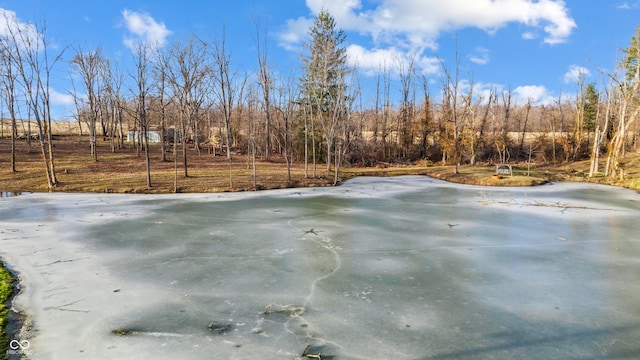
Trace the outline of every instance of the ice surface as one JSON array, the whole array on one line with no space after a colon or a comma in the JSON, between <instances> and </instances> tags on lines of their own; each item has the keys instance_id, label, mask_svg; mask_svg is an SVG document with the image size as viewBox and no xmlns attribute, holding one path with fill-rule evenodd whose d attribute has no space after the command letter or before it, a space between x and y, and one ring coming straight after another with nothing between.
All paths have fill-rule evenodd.
<instances>
[{"instance_id":1,"label":"ice surface","mask_svg":"<svg viewBox=\"0 0 640 360\"><path fill-rule=\"evenodd\" d=\"M33 329L16 340L29 340L29 348L19 350L34 359L206 359L306 359L317 355L324 359L537 359L631 358L640 353L640 216L640 195L630 190L587 184L557 184L531 188L493 188L450 184L424 177L358 178L336 188L292 189L254 193L158 195L30 194L0 199L0 256L20 274L22 291L14 305L29 315Z\"/></svg>"}]
</instances>

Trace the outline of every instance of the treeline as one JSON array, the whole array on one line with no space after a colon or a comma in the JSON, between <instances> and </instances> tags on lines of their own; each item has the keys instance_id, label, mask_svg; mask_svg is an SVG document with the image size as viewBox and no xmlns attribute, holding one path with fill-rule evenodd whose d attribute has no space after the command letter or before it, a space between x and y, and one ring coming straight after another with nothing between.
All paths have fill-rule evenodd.
<instances>
[{"instance_id":1,"label":"treeline","mask_svg":"<svg viewBox=\"0 0 640 360\"><path fill-rule=\"evenodd\" d=\"M49 83L52 69L70 52L76 118L81 128L89 136L91 157L98 162L97 142L101 137L111 142L113 152L125 145L125 129L137 129L136 144L147 160L147 185L152 188L149 131L160 132L162 160L180 163L182 176L188 176L188 151L223 151L231 167L233 154L239 151L247 154L250 159L270 161L273 155L281 156L289 169L291 162L304 162L307 176L332 175L338 180L340 166L352 164L374 166L379 164L423 160L445 164L503 163L520 161L559 162L592 159L591 177L600 173L612 177L624 177L624 152L638 147L638 117L640 110L639 30L631 39L614 73L605 74L605 87L579 80L575 97L568 99L559 98L553 104L517 103L512 91L478 90L473 83L461 80L458 66L450 68L443 62L439 89L431 89L429 79L416 71L413 62L400 64L395 72L381 68L373 86L363 91L357 68L349 66L344 45L347 38L330 14L322 11L314 21L302 61L302 75L283 74L274 70L269 61L265 27L256 26L256 55L258 70L243 73L235 67L224 37L208 41L194 36L161 49L152 44L138 43L134 49L135 65L126 72L105 56L101 49L66 48L62 53L50 55L44 27L32 32L8 23L7 31L0 38L0 98L12 127L11 170L15 171L15 143L18 131L17 108L26 109L35 124L49 187L56 186L54 149L52 145ZM606 158L605 168L599 169L600 157Z\"/></svg>"}]
</instances>

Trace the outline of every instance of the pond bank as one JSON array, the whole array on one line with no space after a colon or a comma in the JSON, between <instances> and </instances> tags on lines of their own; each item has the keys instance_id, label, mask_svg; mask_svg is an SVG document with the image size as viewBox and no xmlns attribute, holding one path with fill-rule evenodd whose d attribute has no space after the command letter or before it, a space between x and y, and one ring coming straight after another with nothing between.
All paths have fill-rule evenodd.
<instances>
[{"instance_id":1,"label":"pond bank","mask_svg":"<svg viewBox=\"0 0 640 360\"><path fill-rule=\"evenodd\" d=\"M22 326L11 306L12 300L18 292L18 278L9 269L0 258L0 354L6 354L9 348L10 339L13 339L16 332L16 329Z\"/></svg>"}]
</instances>

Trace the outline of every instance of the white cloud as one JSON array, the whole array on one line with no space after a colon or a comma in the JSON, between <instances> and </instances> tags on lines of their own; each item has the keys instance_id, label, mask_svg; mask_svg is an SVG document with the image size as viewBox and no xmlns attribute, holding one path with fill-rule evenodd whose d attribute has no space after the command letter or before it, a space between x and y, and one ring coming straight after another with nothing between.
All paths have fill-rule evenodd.
<instances>
[{"instance_id":1,"label":"white cloud","mask_svg":"<svg viewBox=\"0 0 640 360\"><path fill-rule=\"evenodd\" d=\"M571 83L576 83L581 80L581 78L587 77L591 75L590 70L584 67L576 65L571 65L568 71L563 75L563 81L568 84Z\"/></svg>"},{"instance_id":2,"label":"white cloud","mask_svg":"<svg viewBox=\"0 0 640 360\"><path fill-rule=\"evenodd\" d=\"M515 105L523 105L531 101L532 104L537 105L550 105L555 103L557 99L551 91L544 86L540 85L531 85L519 86L513 89L501 84L491 83L473 83L473 91L476 97L481 97L483 102L486 102L489 97L493 94L497 94L498 98L502 99L502 95L506 96L511 92L511 103ZM466 80L461 80L461 87L462 91L469 91L470 83Z\"/></svg>"},{"instance_id":3,"label":"white cloud","mask_svg":"<svg viewBox=\"0 0 640 360\"><path fill-rule=\"evenodd\" d=\"M362 5L360 0L307 0L306 3L313 14L317 14L324 10L329 11L338 21L346 19L354 20L354 13L362 9ZM365 24L355 24L354 22L353 26L362 26Z\"/></svg>"},{"instance_id":4,"label":"white cloud","mask_svg":"<svg viewBox=\"0 0 640 360\"><path fill-rule=\"evenodd\" d=\"M49 88L49 93L50 101L52 105L74 105L74 99L72 95L70 94L61 93L52 88Z\"/></svg>"},{"instance_id":5,"label":"white cloud","mask_svg":"<svg viewBox=\"0 0 640 360\"><path fill-rule=\"evenodd\" d=\"M515 88L512 92L514 99L517 104L524 104L530 101L534 104L543 105L554 104L555 98L551 92L544 86L540 85L527 85L525 86L520 86Z\"/></svg>"},{"instance_id":6,"label":"white cloud","mask_svg":"<svg viewBox=\"0 0 640 360\"><path fill-rule=\"evenodd\" d=\"M632 8L632 7L628 2L624 2L624 3L617 5L616 6L617 9L626 10L628 10Z\"/></svg>"},{"instance_id":7,"label":"white cloud","mask_svg":"<svg viewBox=\"0 0 640 360\"><path fill-rule=\"evenodd\" d=\"M347 47L347 55L350 63L357 66L367 74L374 74L377 72L386 70L394 67L395 64L405 55L394 48L384 49L375 49L369 50L359 45L351 45Z\"/></svg>"},{"instance_id":8,"label":"white cloud","mask_svg":"<svg viewBox=\"0 0 640 360\"><path fill-rule=\"evenodd\" d=\"M481 65L485 65L489 63L490 59L489 52L489 50L483 47L477 47L472 54L469 55L469 60L474 63Z\"/></svg>"},{"instance_id":9,"label":"white cloud","mask_svg":"<svg viewBox=\"0 0 640 360\"><path fill-rule=\"evenodd\" d=\"M313 24L313 21L314 20L302 17L298 17L300 18L287 20L286 25L284 30L278 34L279 41L279 45L288 50L297 50L300 46L306 37L309 30Z\"/></svg>"},{"instance_id":10,"label":"white cloud","mask_svg":"<svg viewBox=\"0 0 640 360\"><path fill-rule=\"evenodd\" d=\"M41 45L40 40L41 37L37 29L34 25L27 22L22 22L17 16L16 12L0 8L0 36L15 36L19 46L32 48Z\"/></svg>"},{"instance_id":11,"label":"white cloud","mask_svg":"<svg viewBox=\"0 0 640 360\"><path fill-rule=\"evenodd\" d=\"M124 25L130 34L125 36L123 41L126 46L135 52L136 44L140 43L157 48L161 47L165 44L167 37L172 33L165 25L164 23L158 23L154 18L149 15L144 13L136 12L125 9L122 13Z\"/></svg>"},{"instance_id":12,"label":"white cloud","mask_svg":"<svg viewBox=\"0 0 640 360\"><path fill-rule=\"evenodd\" d=\"M461 90L467 94L470 90L471 86L473 86L473 92L475 100L485 103L488 101L489 97L496 93L502 92L505 86L497 84L477 82L471 83L468 79L464 79L460 81L461 86Z\"/></svg>"},{"instance_id":13,"label":"white cloud","mask_svg":"<svg viewBox=\"0 0 640 360\"><path fill-rule=\"evenodd\" d=\"M374 8L364 9L361 0L307 0L307 5L314 14L324 9L332 14L342 28L371 35L378 41L389 42L401 39L409 46L426 47L444 31L453 31L465 28L477 28L491 33L511 23L521 24L529 28L545 32L544 43L554 44L566 41L576 26L562 0L455 0L379 0Z\"/></svg>"},{"instance_id":14,"label":"white cloud","mask_svg":"<svg viewBox=\"0 0 640 360\"><path fill-rule=\"evenodd\" d=\"M359 45L351 45L346 48L349 61L352 65L355 65L367 75L374 75L385 71L389 71L393 74L399 74L403 69L405 70L412 62L417 72L423 74L434 74L438 72L440 68L440 64L438 58L431 58L418 54L411 54L403 50L392 47L385 49L375 49L369 50Z\"/></svg>"},{"instance_id":15,"label":"white cloud","mask_svg":"<svg viewBox=\"0 0 640 360\"><path fill-rule=\"evenodd\" d=\"M307 6L314 15L323 10L328 11L336 20L338 27L346 31L356 32L372 40L372 45L367 47L352 45L347 49L353 62L357 62L362 69L376 71L383 65L392 66L394 60L415 59L416 65L421 67L421 72L430 73L440 65L425 53L438 51L437 39L444 32L453 32L467 28L474 28L493 33L511 24L519 24L523 31L522 37L528 40L542 38L543 43L554 44L565 42L576 26L562 0L382 0L373 1L353 0L306 0ZM302 17L288 21L284 29L279 35L280 45L289 50L298 50L306 37L313 20ZM479 48L468 59L479 64L486 64L490 61L488 49Z\"/></svg>"}]
</instances>

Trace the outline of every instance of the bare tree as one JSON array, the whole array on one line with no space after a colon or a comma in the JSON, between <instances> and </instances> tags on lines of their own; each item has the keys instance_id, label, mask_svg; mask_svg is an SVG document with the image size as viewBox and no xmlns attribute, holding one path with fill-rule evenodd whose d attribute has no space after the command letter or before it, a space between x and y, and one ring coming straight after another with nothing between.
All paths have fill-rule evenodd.
<instances>
[{"instance_id":1,"label":"bare tree","mask_svg":"<svg viewBox=\"0 0 640 360\"><path fill-rule=\"evenodd\" d=\"M148 100L151 86L149 79L151 75L150 53L151 49L147 44L140 42L135 45L134 59L135 61L135 74L131 75L135 84L135 88L131 90L136 99L134 112L137 124L139 125L141 136L145 157L147 189L152 187L151 176L150 154L149 149L149 138L150 118L147 113Z\"/></svg>"},{"instance_id":2,"label":"bare tree","mask_svg":"<svg viewBox=\"0 0 640 360\"><path fill-rule=\"evenodd\" d=\"M474 96L475 85L472 79L469 84L467 92L460 94L460 113L459 117L461 125L459 130L460 156L461 161L459 163L463 160L468 151L471 157L470 162L475 165L475 143L478 141L475 126L478 104L482 99L475 101Z\"/></svg>"},{"instance_id":3,"label":"bare tree","mask_svg":"<svg viewBox=\"0 0 640 360\"><path fill-rule=\"evenodd\" d=\"M279 131L279 137L282 144L287 170L287 177L288 181L291 181L292 146L291 145L291 128L294 117L297 111L296 100L300 95L292 77L283 78L283 76L277 88L278 98L277 96L276 108L280 114L282 119L282 127Z\"/></svg>"},{"instance_id":4,"label":"bare tree","mask_svg":"<svg viewBox=\"0 0 640 360\"><path fill-rule=\"evenodd\" d=\"M442 60L440 60L444 75L443 84L443 93L442 108L443 124L440 139L443 146L443 164L447 163L448 158L455 164L454 173L458 174L458 165L461 160L460 138L461 128L462 124L459 117L459 105L461 90L459 70L460 66L459 64L460 60L456 49L456 64L453 76Z\"/></svg>"},{"instance_id":5,"label":"bare tree","mask_svg":"<svg viewBox=\"0 0 640 360\"><path fill-rule=\"evenodd\" d=\"M158 51L156 54L156 58L153 64L153 74L157 92L159 106L160 120L159 118L160 127L161 158L163 162L167 161L166 154L167 141L166 126L167 126L166 115L167 108L170 101L167 96L167 60L165 56L162 52Z\"/></svg>"},{"instance_id":6,"label":"bare tree","mask_svg":"<svg viewBox=\"0 0 640 360\"><path fill-rule=\"evenodd\" d=\"M469 155L469 161L471 165L476 165L481 147L485 144L484 136L491 109L496 95L494 90L491 90L484 104L484 96L478 96L476 100L473 100L473 92L470 88L469 95L463 97L468 108L466 111L470 119L466 137L467 139Z\"/></svg>"},{"instance_id":7,"label":"bare tree","mask_svg":"<svg viewBox=\"0 0 640 360\"><path fill-rule=\"evenodd\" d=\"M77 116L80 117L83 112L87 117L91 157L97 162L98 160L96 135L97 137L97 124L100 112L101 103L100 94L104 82L102 77L105 73L104 69L106 61L103 57L101 47L95 50L84 52L80 49L77 50L75 55L71 62L81 79L84 87L84 94L80 95L74 92L73 94L76 105Z\"/></svg>"},{"instance_id":8,"label":"bare tree","mask_svg":"<svg viewBox=\"0 0 640 360\"><path fill-rule=\"evenodd\" d=\"M524 113L525 111L523 123L520 129L520 135L518 151L518 159L524 152L524 148L525 138L527 133L531 110L533 103L533 98L528 98L526 103L524 106Z\"/></svg>"},{"instance_id":9,"label":"bare tree","mask_svg":"<svg viewBox=\"0 0 640 360\"><path fill-rule=\"evenodd\" d=\"M268 63L266 34L265 36L263 48L261 45L260 28L256 24L256 45L258 56L258 64L259 68L258 73L259 83L262 90L262 103L265 119L265 160L270 162L271 150L271 128L272 124L271 117L272 98L271 94L273 90L273 76L269 70ZM265 26L265 34L267 31L268 22Z\"/></svg>"},{"instance_id":10,"label":"bare tree","mask_svg":"<svg viewBox=\"0 0 640 360\"><path fill-rule=\"evenodd\" d=\"M380 136L382 144L382 158L383 160L391 157L391 152L389 142L389 138L391 134L392 127L390 125L390 121L392 114L391 91L391 75L390 71L386 71L383 76L382 87L382 114L380 114L382 118L382 124L380 124L381 133Z\"/></svg>"},{"instance_id":11,"label":"bare tree","mask_svg":"<svg viewBox=\"0 0 640 360\"><path fill-rule=\"evenodd\" d=\"M346 96L342 96L340 100L335 103L334 116L341 118L341 120L337 122L337 135L335 153L334 185L338 184L340 167L343 158L350 146L353 131L351 118L354 112L354 106L355 102L360 96L360 88L357 82L357 76L351 76L352 81L351 86L347 86L347 82L345 80L341 86L344 86L344 89L338 89L338 93L346 93L348 88L351 92ZM342 76L346 79L347 75L345 72ZM349 70L345 67L343 71L349 72Z\"/></svg>"},{"instance_id":12,"label":"bare tree","mask_svg":"<svg viewBox=\"0 0 640 360\"><path fill-rule=\"evenodd\" d=\"M508 91L502 92L502 101L501 105L502 115L499 135L493 139L499 158L499 163L507 163L511 156L509 150L509 145L510 141L509 136L509 125L513 108L512 99L513 101L513 94L510 88Z\"/></svg>"},{"instance_id":13,"label":"bare tree","mask_svg":"<svg viewBox=\"0 0 640 360\"><path fill-rule=\"evenodd\" d=\"M434 116L432 103L427 77L423 74L420 78L422 86L423 94L423 101L419 127L420 135L420 142L421 144L419 152L419 156L423 159L426 155L429 147L429 138L433 121Z\"/></svg>"},{"instance_id":14,"label":"bare tree","mask_svg":"<svg viewBox=\"0 0 640 360\"><path fill-rule=\"evenodd\" d=\"M555 108L553 106L550 110L551 114L550 119L551 143L552 149L552 162L555 163L557 162L557 143L556 139L557 135L557 118ZM561 99L560 96L556 102L557 107L561 109ZM562 115L560 112L560 119L562 119ZM561 133L562 131L562 125L561 127Z\"/></svg>"},{"instance_id":15,"label":"bare tree","mask_svg":"<svg viewBox=\"0 0 640 360\"><path fill-rule=\"evenodd\" d=\"M232 169L231 142L231 129L233 106L239 89L236 83L237 72L231 70L231 55L227 51L225 46L226 40L226 34L224 28L222 38L214 42L213 57L216 70L215 77L215 83L214 92L218 100L221 109L225 131L225 138L227 158L229 166L229 186L233 187Z\"/></svg>"},{"instance_id":16,"label":"bare tree","mask_svg":"<svg viewBox=\"0 0 640 360\"><path fill-rule=\"evenodd\" d=\"M124 100L121 94L121 89L123 82L123 75L116 63L112 63L108 61L105 65L105 84L104 95L102 96L103 102L103 106L105 109L109 134L112 152L115 152L116 148L121 149L124 147L124 138L125 138L123 125L124 111Z\"/></svg>"},{"instance_id":17,"label":"bare tree","mask_svg":"<svg viewBox=\"0 0 640 360\"><path fill-rule=\"evenodd\" d=\"M53 60L49 58L46 34L46 27L43 23L40 27L29 24L25 26L18 25L16 18L9 18L8 13L4 13L6 26L4 38L10 60L15 67L24 95L25 106L32 115L37 126L42 157L46 174L48 189L53 189L58 183L56 175L51 131L50 86L50 77L52 69L61 58L66 48L61 50Z\"/></svg>"},{"instance_id":18,"label":"bare tree","mask_svg":"<svg viewBox=\"0 0 640 360\"><path fill-rule=\"evenodd\" d=\"M415 93L414 88L415 67L413 58L406 65L400 61L399 65L400 71L399 71L401 90L400 105L400 109L397 120L396 132L396 145L400 145L401 155L402 158L408 158L410 147L413 143L413 137L410 133L411 129L411 122L415 115L415 98L411 93Z\"/></svg>"},{"instance_id":19,"label":"bare tree","mask_svg":"<svg viewBox=\"0 0 640 360\"><path fill-rule=\"evenodd\" d=\"M631 126L637 121L640 116L640 28L638 26L629 46L623 50L623 57L618 64L618 68L614 74L610 75L612 82L616 87L609 92L615 94L616 116L617 124L614 125L613 134L609 145L609 149L605 174L614 179L624 179L626 142Z\"/></svg>"},{"instance_id":20,"label":"bare tree","mask_svg":"<svg viewBox=\"0 0 640 360\"><path fill-rule=\"evenodd\" d=\"M378 139L380 131L380 123L382 108L382 78L384 73L382 68L380 68L377 74L375 81L376 85L375 89L374 106L372 117L371 132L371 140L373 148L373 152L376 152L378 145Z\"/></svg>"},{"instance_id":21,"label":"bare tree","mask_svg":"<svg viewBox=\"0 0 640 360\"><path fill-rule=\"evenodd\" d=\"M597 120L599 118L600 106L600 96L598 93L597 102L597 108L595 118L596 127L595 125L593 147L591 152L591 156L589 177L595 176L599 171L599 167L601 147L606 137L607 130L609 126L611 118L611 114L613 98L609 92L613 90L613 86L611 86L612 81L611 79L609 89L605 89L606 102L604 118L605 120L604 126L601 128Z\"/></svg>"},{"instance_id":22,"label":"bare tree","mask_svg":"<svg viewBox=\"0 0 640 360\"><path fill-rule=\"evenodd\" d=\"M11 148L10 163L11 171L15 173L17 171L16 166L16 146L17 124L17 75L14 62L12 60L11 51L11 46L7 39L0 36L0 97L4 98L5 105L9 113L11 124ZM31 134L26 135L30 138ZM0 126L4 129L4 125Z\"/></svg>"},{"instance_id":23,"label":"bare tree","mask_svg":"<svg viewBox=\"0 0 640 360\"><path fill-rule=\"evenodd\" d=\"M573 131L573 148L570 155L572 160L576 160L580 152L583 141L583 133L585 121L585 106L587 102L586 96L587 94L584 75L581 71L578 77L576 98L574 104L575 123Z\"/></svg>"},{"instance_id":24,"label":"bare tree","mask_svg":"<svg viewBox=\"0 0 640 360\"><path fill-rule=\"evenodd\" d=\"M616 87L617 107L616 115L617 123L614 128L614 134L610 142L605 174L611 178L623 180L625 175L624 170L625 143L627 135L632 124L637 121L640 114L640 62L636 62L631 70L633 74L630 81L624 82L618 82ZM640 43L636 45L640 46Z\"/></svg>"},{"instance_id":25,"label":"bare tree","mask_svg":"<svg viewBox=\"0 0 640 360\"><path fill-rule=\"evenodd\" d=\"M194 126L205 97L205 88L207 84L207 80L211 73L211 69L206 60L207 43L193 35L184 46L179 43L175 43L168 53L165 67L167 71L166 75L168 84L178 109L179 122L180 128L175 131L174 148L174 163L177 163L177 141L182 142L182 151L184 176L188 178L187 151L187 145L189 138L189 134ZM175 177L174 191L177 191L177 177Z\"/></svg>"},{"instance_id":26,"label":"bare tree","mask_svg":"<svg viewBox=\"0 0 640 360\"><path fill-rule=\"evenodd\" d=\"M247 92L246 107L247 117L246 122L247 152L247 169L252 168L252 174L254 190L257 187L257 179L256 156L256 130L257 118L256 114L259 101L256 88L258 86L249 85Z\"/></svg>"}]
</instances>

